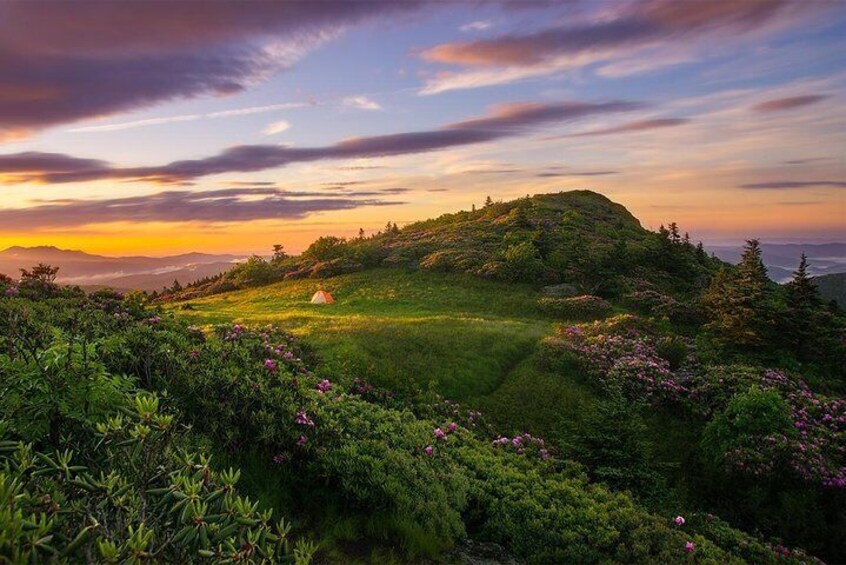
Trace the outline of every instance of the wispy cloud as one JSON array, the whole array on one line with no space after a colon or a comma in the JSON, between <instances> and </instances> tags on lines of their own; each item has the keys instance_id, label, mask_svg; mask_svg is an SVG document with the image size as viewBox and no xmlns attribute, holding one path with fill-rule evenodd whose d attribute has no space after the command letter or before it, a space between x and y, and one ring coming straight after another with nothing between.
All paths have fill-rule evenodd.
<instances>
[{"instance_id":1,"label":"wispy cloud","mask_svg":"<svg viewBox=\"0 0 846 565\"><path fill-rule=\"evenodd\" d=\"M334 196L312 191L288 191L270 188L232 188L205 192L179 191L168 191L150 195L110 199L68 199L42 202L32 207L20 209L0 209L0 222L5 228L30 230L51 227L71 227L118 222L184 222L221 223L279 219L299 219L317 212L348 210L364 207L397 205L402 203L375 198L363 199L351 194ZM380 190L366 195L393 194Z\"/></svg>"},{"instance_id":2,"label":"wispy cloud","mask_svg":"<svg viewBox=\"0 0 846 565\"><path fill-rule=\"evenodd\" d=\"M306 103L291 102L269 105L248 107L201 114L189 114L116 123L78 127L66 130L74 133L84 133L116 131L151 126L194 121L204 119L226 118L300 108L314 105Z\"/></svg>"},{"instance_id":3,"label":"wispy cloud","mask_svg":"<svg viewBox=\"0 0 846 565\"><path fill-rule=\"evenodd\" d=\"M492 27L492 23L488 20L478 20L463 25L459 27L459 31L466 32L482 31Z\"/></svg>"},{"instance_id":4,"label":"wispy cloud","mask_svg":"<svg viewBox=\"0 0 846 565\"><path fill-rule=\"evenodd\" d=\"M379 110L383 108L376 102L365 96L355 96L351 97L347 97L342 100L342 105L349 107L364 110Z\"/></svg>"},{"instance_id":5,"label":"wispy cloud","mask_svg":"<svg viewBox=\"0 0 846 565\"><path fill-rule=\"evenodd\" d=\"M559 173L557 172L545 172L537 173L535 176L542 178L574 177L584 177L603 176L619 174L621 171L609 170L603 170L601 171L596 171L564 172Z\"/></svg>"},{"instance_id":6,"label":"wispy cloud","mask_svg":"<svg viewBox=\"0 0 846 565\"><path fill-rule=\"evenodd\" d=\"M791 110L802 107L812 105L828 98L826 95L802 95L775 99L766 101L753 106L753 110L760 112L775 112Z\"/></svg>"},{"instance_id":7,"label":"wispy cloud","mask_svg":"<svg viewBox=\"0 0 846 565\"><path fill-rule=\"evenodd\" d=\"M517 136L549 124L569 123L591 116L621 113L643 108L644 104L627 101L618 101L591 103L567 101L551 103L523 102L495 106L484 116L448 124L438 129L367 137L350 138L328 146L299 148L274 145L244 145L229 148L216 155L200 159L176 161L158 166L121 168L103 162L60 154L35 152L0 155L0 174L5 175L7 183L22 182L60 183L112 179L138 180L167 183L184 183L203 176L234 172L255 172L297 163L331 159L361 159L412 154L481 143Z\"/></svg>"},{"instance_id":8,"label":"wispy cloud","mask_svg":"<svg viewBox=\"0 0 846 565\"><path fill-rule=\"evenodd\" d=\"M756 183L749 183L740 185L739 188L750 189L774 189L778 190L789 189L796 189L820 187L825 187L846 188L846 181L818 180L788 181L790 180L779 180Z\"/></svg>"},{"instance_id":9,"label":"wispy cloud","mask_svg":"<svg viewBox=\"0 0 846 565\"><path fill-rule=\"evenodd\" d=\"M692 42L718 38L722 41L735 41L776 22L786 25L796 23L796 15L814 12L818 5L788 0L712 0L700 2L678 2L663 0L647 0L643 2L617 3L600 16L584 23L551 27L528 33L510 33L489 39L441 44L422 51L421 56L427 61L461 67L465 70L440 73L426 83L420 93L425 95L460 89L509 83L528 78L549 75L599 62L610 63L630 59L633 53L659 45L678 44L689 48ZM633 70L625 65L606 65L604 75L630 74ZM682 58L668 59L668 65L690 60L692 55L686 52ZM648 65L640 70L651 70L653 66Z\"/></svg>"},{"instance_id":10,"label":"wispy cloud","mask_svg":"<svg viewBox=\"0 0 846 565\"><path fill-rule=\"evenodd\" d=\"M285 120L280 120L269 124L263 129L263 133L268 136L277 134L287 130L291 127L289 122Z\"/></svg>"},{"instance_id":11,"label":"wispy cloud","mask_svg":"<svg viewBox=\"0 0 846 565\"><path fill-rule=\"evenodd\" d=\"M169 100L228 95L242 91L295 64L304 54L334 38L352 25L419 8L419 1L353 0L341 2L188 2L169 4L164 14L160 4L144 2L0 3L0 74L3 78L3 88L0 92L0 138L18 136L47 127L146 108Z\"/></svg>"},{"instance_id":12,"label":"wispy cloud","mask_svg":"<svg viewBox=\"0 0 846 565\"><path fill-rule=\"evenodd\" d=\"M572 134L565 136L559 136L556 138L567 137L579 137L609 135L621 133L631 133L678 126L688 123L691 120L684 118L657 118L630 122L617 126Z\"/></svg>"}]
</instances>

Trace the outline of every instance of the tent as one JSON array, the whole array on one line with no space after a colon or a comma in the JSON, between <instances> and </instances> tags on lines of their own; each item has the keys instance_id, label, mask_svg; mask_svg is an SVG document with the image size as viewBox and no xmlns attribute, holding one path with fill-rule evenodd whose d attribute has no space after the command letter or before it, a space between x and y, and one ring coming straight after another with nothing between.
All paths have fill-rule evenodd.
<instances>
[{"instance_id":1,"label":"tent","mask_svg":"<svg viewBox=\"0 0 846 565\"><path fill-rule=\"evenodd\" d=\"M318 290L311 299L311 304L330 304L334 303L334 299L330 293L326 291L322 290Z\"/></svg>"}]
</instances>

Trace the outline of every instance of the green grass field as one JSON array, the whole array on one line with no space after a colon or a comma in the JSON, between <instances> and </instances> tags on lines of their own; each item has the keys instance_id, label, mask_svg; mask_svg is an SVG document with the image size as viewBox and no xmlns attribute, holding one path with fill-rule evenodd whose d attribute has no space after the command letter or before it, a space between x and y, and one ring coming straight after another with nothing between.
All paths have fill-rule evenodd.
<instances>
[{"instance_id":1,"label":"green grass field","mask_svg":"<svg viewBox=\"0 0 846 565\"><path fill-rule=\"evenodd\" d=\"M225 322L252 324L272 323L295 333L316 348L324 362L323 367L327 372L365 378L375 384L402 393L418 389L432 389L454 400L467 401L490 395L511 378L511 373L533 354L540 339L552 332L554 322L536 308L538 293L530 287L491 282L463 275L408 271L399 269L378 269L321 280L309 279L286 281L263 287L218 295L192 301L193 310L177 310L197 325L206 325ZM329 290L337 301L331 305L313 305L308 301L318 288Z\"/></svg>"},{"instance_id":2,"label":"green grass field","mask_svg":"<svg viewBox=\"0 0 846 565\"><path fill-rule=\"evenodd\" d=\"M274 324L294 333L314 348L322 360L319 371L332 379L362 377L374 384L405 396L431 390L481 412L498 433L529 432L546 438L561 449L570 443L574 434L591 424L584 420L601 399L580 374L546 370L538 361L540 340L552 333L557 320L537 309L538 291L528 286L492 282L465 275L396 269L371 270L322 280L308 279L285 281L263 287L222 294L191 301L192 310L174 304L173 310L198 325L236 322L251 325ZM648 420L643 439L657 447L656 462L678 470L694 445L683 421L657 416ZM331 291L337 302L331 305L311 305L310 298L320 287Z\"/></svg>"}]
</instances>

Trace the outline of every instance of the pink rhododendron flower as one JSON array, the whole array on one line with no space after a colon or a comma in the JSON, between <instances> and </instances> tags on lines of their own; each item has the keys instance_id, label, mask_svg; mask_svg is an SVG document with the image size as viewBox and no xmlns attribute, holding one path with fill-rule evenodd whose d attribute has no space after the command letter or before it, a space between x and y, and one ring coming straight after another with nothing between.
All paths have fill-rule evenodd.
<instances>
[{"instance_id":1,"label":"pink rhododendron flower","mask_svg":"<svg viewBox=\"0 0 846 565\"><path fill-rule=\"evenodd\" d=\"M685 552L690 553L691 553L695 550L695 546L694 542L688 540L685 544L684 548Z\"/></svg>"},{"instance_id":2,"label":"pink rhododendron flower","mask_svg":"<svg viewBox=\"0 0 846 565\"><path fill-rule=\"evenodd\" d=\"M455 422L451 422L448 426L447 428L447 432L450 433L451 433L455 432L457 428L457 424Z\"/></svg>"},{"instance_id":3,"label":"pink rhododendron flower","mask_svg":"<svg viewBox=\"0 0 846 565\"><path fill-rule=\"evenodd\" d=\"M446 436L445 432L442 431L441 428L435 428L433 434L434 432L434 436L438 439L444 439Z\"/></svg>"},{"instance_id":4,"label":"pink rhododendron flower","mask_svg":"<svg viewBox=\"0 0 846 565\"><path fill-rule=\"evenodd\" d=\"M300 425L309 426L313 426L315 425L314 421L310 418L304 410L299 410L296 415L295 419L295 423Z\"/></svg>"},{"instance_id":5,"label":"pink rhododendron flower","mask_svg":"<svg viewBox=\"0 0 846 565\"><path fill-rule=\"evenodd\" d=\"M677 526L683 526L686 522L685 518L683 516L679 515L674 518L674 521Z\"/></svg>"},{"instance_id":6,"label":"pink rhododendron flower","mask_svg":"<svg viewBox=\"0 0 846 565\"><path fill-rule=\"evenodd\" d=\"M328 379L323 379L322 381L317 384L317 388L320 393L324 393L331 389L333 385L332 384Z\"/></svg>"},{"instance_id":7,"label":"pink rhododendron flower","mask_svg":"<svg viewBox=\"0 0 846 565\"><path fill-rule=\"evenodd\" d=\"M424 449L424 454L425 452L426 456L431 457L434 455L434 450L432 446L431 445L427 445Z\"/></svg>"},{"instance_id":8,"label":"pink rhododendron flower","mask_svg":"<svg viewBox=\"0 0 846 565\"><path fill-rule=\"evenodd\" d=\"M272 359L266 359L264 362L264 366L267 370L271 372L275 372L277 369L277 362Z\"/></svg>"},{"instance_id":9,"label":"pink rhododendron flower","mask_svg":"<svg viewBox=\"0 0 846 565\"><path fill-rule=\"evenodd\" d=\"M308 441L308 439L305 435L301 435L296 444L299 448L300 447L304 446Z\"/></svg>"}]
</instances>

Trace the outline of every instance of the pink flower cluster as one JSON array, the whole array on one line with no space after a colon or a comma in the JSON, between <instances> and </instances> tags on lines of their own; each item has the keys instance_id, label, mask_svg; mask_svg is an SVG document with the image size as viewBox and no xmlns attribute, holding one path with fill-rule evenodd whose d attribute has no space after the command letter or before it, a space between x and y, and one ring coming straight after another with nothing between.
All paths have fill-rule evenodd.
<instances>
[{"instance_id":1,"label":"pink flower cluster","mask_svg":"<svg viewBox=\"0 0 846 565\"><path fill-rule=\"evenodd\" d=\"M682 399L688 394L688 390L675 379L667 361L660 357L651 338L635 330L630 330L620 334L610 334L604 333L605 324L597 323L586 327L572 326L564 329L560 335L561 339L560 345L572 352L583 361L587 369L600 383L603 387L621 387L629 398L657 401L671 400L678 401Z\"/></svg>"},{"instance_id":2,"label":"pink flower cluster","mask_svg":"<svg viewBox=\"0 0 846 565\"><path fill-rule=\"evenodd\" d=\"M764 389L777 391L787 402L791 408L793 427L791 432L755 438L749 447L740 447L726 454L725 458L738 473L754 476L763 476L774 472L779 465L785 466L802 480L829 488L846 489L846 399L830 399L814 394L802 380L792 378L780 371L767 370L758 376L756 384ZM732 381L730 376L719 379L726 388L741 388L739 384ZM742 383L749 377L748 373L740 373L743 377ZM711 386L710 382L702 386Z\"/></svg>"},{"instance_id":3,"label":"pink flower cluster","mask_svg":"<svg viewBox=\"0 0 846 565\"><path fill-rule=\"evenodd\" d=\"M317 390L322 394L332 389L333 387L332 383L327 379L322 379L316 386Z\"/></svg>"},{"instance_id":4,"label":"pink flower cluster","mask_svg":"<svg viewBox=\"0 0 846 565\"><path fill-rule=\"evenodd\" d=\"M314 422L308 415L304 410L299 410L296 415L294 422L299 425L312 427L316 425Z\"/></svg>"},{"instance_id":5,"label":"pink flower cluster","mask_svg":"<svg viewBox=\"0 0 846 565\"><path fill-rule=\"evenodd\" d=\"M446 399L440 398L435 402L426 408L430 408L433 414L428 414L436 418L443 417L452 419L454 424L456 421L466 428L471 429L477 428L478 426L485 427L481 412L474 410L464 410L459 403Z\"/></svg>"},{"instance_id":6,"label":"pink flower cluster","mask_svg":"<svg viewBox=\"0 0 846 565\"><path fill-rule=\"evenodd\" d=\"M672 373L667 362L658 355L654 339L632 327L621 315L603 322L563 328L553 345L575 354L603 387L621 388L629 398L657 403L668 402L683 406L693 414L708 418L723 410L733 395L754 385L766 390L776 390L792 408L793 432L758 438L747 447L740 447L724 456L739 473L754 476L768 475L783 465L804 481L829 488L846 489L846 400L823 397L812 392L801 379L791 377L780 371L755 369L751 367L698 367L695 360Z\"/></svg>"},{"instance_id":7,"label":"pink flower cluster","mask_svg":"<svg viewBox=\"0 0 846 565\"><path fill-rule=\"evenodd\" d=\"M434 437L438 440L442 440L446 439L447 435L454 433L457 429L457 424L454 422L450 422L447 427L445 431L438 427L433 430Z\"/></svg>"},{"instance_id":8,"label":"pink flower cluster","mask_svg":"<svg viewBox=\"0 0 846 565\"><path fill-rule=\"evenodd\" d=\"M244 329L241 325L237 324L233 324L230 330L225 334L224 339L230 341L234 341L240 339L244 333Z\"/></svg>"},{"instance_id":9,"label":"pink flower cluster","mask_svg":"<svg viewBox=\"0 0 846 565\"><path fill-rule=\"evenodd\" d=\"M533 436L528 433L522 433L511 438L504 436L498 436L492 443L493 447L505 449L521 455L536 454L541 460L547 460L550 456L549 450L545 448L545 443L542 438Z\"/></svg>"}]
</instances>

